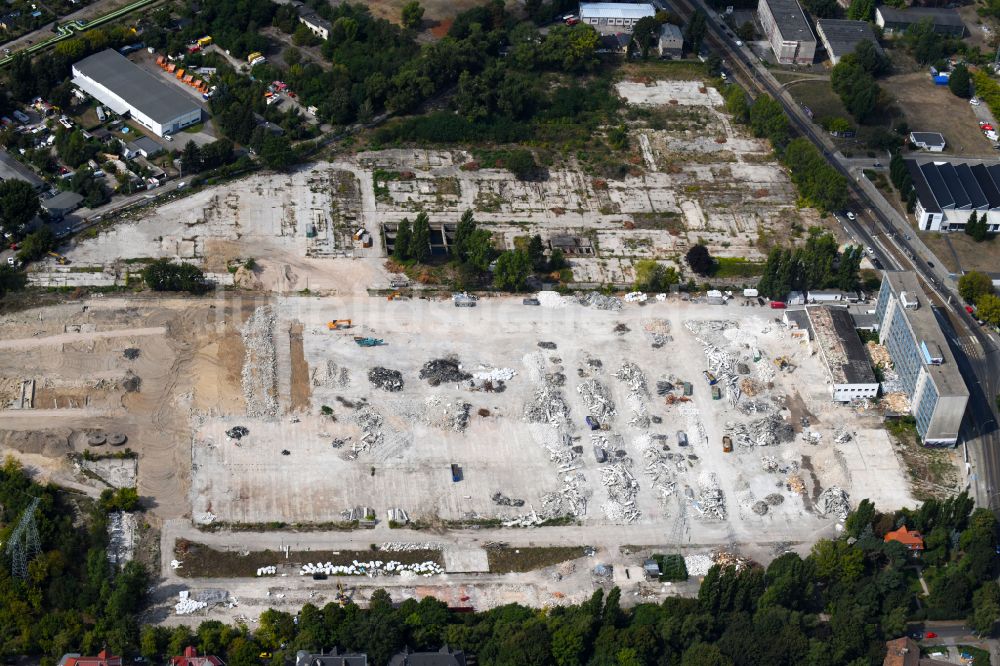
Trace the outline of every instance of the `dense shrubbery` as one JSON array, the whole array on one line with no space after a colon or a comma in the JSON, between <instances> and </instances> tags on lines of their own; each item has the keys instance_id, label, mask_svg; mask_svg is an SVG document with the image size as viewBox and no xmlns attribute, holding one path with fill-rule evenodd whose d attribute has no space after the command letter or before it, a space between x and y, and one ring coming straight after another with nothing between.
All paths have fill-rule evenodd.
<instances>
[{"instance_id":1,"label":"dense shrubbery","mask_svg":"<svg viewBox=\"0 0 1000 666\"><path fill-rule=\"evenodd\" d=\"M186 263L175 264L165 258L149 264L142 272L143 279L147 287L155 291L185 291L196 294L204 293L209 288L202 271L194 265Z\"/></svg>"},{"instance_id":2,"label":"dense shrubbery","mask_svg":"<svg viewBox=\"0 0 1000 666\"><path fill-rule=\"evenodd\" d=\"M860 262L863 257L863 249L857 246L849 246L842 252L838 252L838 244L833 235L818 228L812 228L805 246L792 249L778 247L771 251L764 266L764 272L758 284L758 289L763 296L781 301L793 290L836 288L847 291L858 288Z\"/></svg>"}]
</instances>

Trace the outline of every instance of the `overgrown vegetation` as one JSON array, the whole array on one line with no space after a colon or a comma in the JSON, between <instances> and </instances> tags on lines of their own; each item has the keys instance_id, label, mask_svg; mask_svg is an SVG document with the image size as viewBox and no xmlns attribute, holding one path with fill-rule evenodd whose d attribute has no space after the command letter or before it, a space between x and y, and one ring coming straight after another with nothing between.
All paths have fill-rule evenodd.
<instances>
[{"instance_id":1,"label":"overgrown vegetation","mask_svg":"<svg viewBox=\"0 0 1000 666\"><path fill-rule=\"evenodd\" d=\"M842 253L838 249L838 244L833 235L815 226L810 230L805 246L793 249L777 247L771 250L765 263L762 275L757 287L762 296L783 301L789 292L813 289L835 288L850 291L858 288L860 263L864 253L860 246L848 246Z\"/></svg>"}]
</instances>

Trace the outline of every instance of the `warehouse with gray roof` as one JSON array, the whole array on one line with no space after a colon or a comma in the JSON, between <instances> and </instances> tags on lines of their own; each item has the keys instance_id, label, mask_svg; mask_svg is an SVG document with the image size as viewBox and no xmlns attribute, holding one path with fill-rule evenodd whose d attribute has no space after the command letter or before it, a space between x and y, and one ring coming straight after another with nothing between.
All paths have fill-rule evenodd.
<instances>
[{"instance_id":1,"label":"warehouse with gray roof","mask_svg":"<svg viewBox=\"0 0 1000 666\"><path fill-rule=\"evenodd\" d=\"M817 41L808 20L797 0L760 0L758 7L758 18L779 64L812 64L815 56Z\"/></svg>"},{"instance_id":2,"label":"warehouse with gray roof","mask_svg":"<svg viewBox=\"0 0 1000 666\"><path fill-rule=\"evenodd\" d=\"M930 21L936 33L958 37L964 37L966 33L965 23L957 11L951 8L914 7L896 8L885 5L881 5L876 8L875 17L875 24L887 34L904 32L911 26L924 21Z\"/></svg>"},{"instance_id":3,"label":"warehouse with gray roof","mask_svg":"<svg viewBox=\"0 0 1000 666\"><path fill-rule=\"evenodd\" d=\"M838 64L843 56L853 52L859 44L866 41L874 44L877 51L882 52L872 28L868 22L851 20L829 19L824 18L816 21L816 33L827 53L832 65Z\"/></svg>"},{"instance_id":4,"label":"warehouse with gray roof","mask_svg":"<svg viewBox=\"0 0 1000 666\"><path fill-rule=\"evenodd\" d=\"M916 196L916 202L914 212L919 229L927 231L959 231L964 229L974 211L980 220L985 216L988 232L1000 232L1000 163L976 161L923 161L908 158L905 162Z\"/></svg>"},{"instance_id":5,"label":"warehouse with gray roof","mask_svg":"<svg viewBox=\"0 0 1000 666\"><path fill-rule=\"evenodd\" d=\"M180 88L162 80L157 76L141 68L113 49L108 49L77 62L72 66L73 84L120 115L129 117L161 137L174 133L201 120L202 109L192 96Z\"/></svg>"}]
</instances>

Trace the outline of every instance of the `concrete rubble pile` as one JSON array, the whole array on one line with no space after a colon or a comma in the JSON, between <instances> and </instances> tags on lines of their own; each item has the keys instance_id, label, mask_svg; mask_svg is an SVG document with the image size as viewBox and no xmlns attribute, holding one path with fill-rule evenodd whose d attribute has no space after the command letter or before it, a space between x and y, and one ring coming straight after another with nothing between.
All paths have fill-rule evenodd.
<instances>
[{"instance_id":1,"label":"concrete rubble pile","mask_svg":"<svg viewBox=\"0 0 1000 666\"><path fill-rule=\"evenodd\" d=\"M720 550L713 553L712 557L713 563L723 568L733 568L740 571L751 565L752 561L749 558L743 557L727 551Z\"/></svg>"},{"instance_id":2,"label":"concrete rubble pile","mask_svg":"<svg viewBox=\"0 0 1000 666\"><path fill-rule=\"evenodd\" d=\"M269 566L259 567L256 571L256 577L268 576L272 576L277 574L277 568L274 564Z\"/></svg>"},{"instance_id":3,"label":"concrete rubble pile","mask_svg":"<svg viewBox=\"0 0 1000 666\"><path fill-rule=\"evenodd\" d=\"M483 365L483 369L477 372L473 373L473 380L478 383L487 382L508 382L516 376L516 371L510 368L490 368Z\"/></svg>"},{"instance_id":4,"label":"concrete rubble pile","mask_svg":"<svg viewBox=\"0 0 1000 666\"><path fill-rule=\"evenodd\" d=\"M385 542L379 545L379 550L387 552L408 552L421 551L438 550L442 547L440 543L428 542L419 543L409 542Z\"/></svg>"},{"instance_id":5,"label":"concrete rubble pile","mask_svg":"<svg viewBox=\"0 0 1000 666\"><path fill-rule=\"evenodd\" d=\"M350 384L350 372L348 368L339 366L334 360L328 358L325 368L325 375L322 384L328 388L347 388ZM315 385L319 385L319 381L315 381Z\"/></svg>"},{"instance_id":6,"label":"concrete rubble pile","mask_svg":"<svg viewBox=\"0 0 1000 666\"><path fill-rule=\"evenodd\" d=\"M244 325L241 332L245 350L245 357L241 375L241 384L245 399L247 415L251 417L276 417L278 406L276 392L277 369L276 352L273 331L278 318L270 306L262 306L255 309Z\"/></svg>"},{"instance_id":7,"label":"concrete rubble pile","mask_svg":"<svg viewBox=\"0 0 1000 666\"><path fill-rule=\"evenodd\" d=\"M632 362L625 362L615 375L615 376L629 388L631 392L641 394L645 396L648 395L646 377L638 365Z\"/></svg>"},{"instance_id":8,"label":"concrete rubble pile","mask_svg":"<svg viewBox=\"0 0 1000 666\"><path fill-rule=\"evenodd\" d=\"M526 403L525 408L525 418L528 422L557 424L565 422L568 418L570 410L563 394L558 388L546 382L536 389L533 401Z\"/></svg>"},{"instance_id":9,"label":"concrete rubble pile","mask_svg":"<svg viewBox=\"0 0 1000 666\"><path fill-rule=\"evenodd\" d=\"M417 413L407 414L408 418L414 419L433 427L461 432L465 430L469 422L472 405L456 398L448 401L438 396L430 396L422 404Z\"/></svg>"},{"instance_id":10,"label":"concrete rubble pile","mask_svg":"<svg viewBox=\"0 0 1000 666\"><path fill-rule=\"evenodd\" d=\"M615 405L606 386L596 379L589 379L579 384L577 389L589 413L602 422L614 417L616 413Z\"/></svg>"},{"instance_id":11,"label":"concrete rubble pile","mask_svg":"<svg viewBox=\"0 0 1000 666\"><path fill-rule=\"evenodd\" d=\"M107 552L108 562L114 565L123 565L133 558L136 540L137 528L137 521L135 513L116 511L108 514L108 522L107 529L109 537Z\"/></svg>"},{"instance_id":12,"label":"concrete rubble pile","mask_svg":"<svg viewBox=\"0 0 1000 666\"><path fill-rule=\"evenodd\" d=\"M665 504L669 498L675 494L677 485L676 478L677 474L686 472L687 465L682 456L665 451L655 446L649 446L642 450L642 456L645 467L644 472L650 479L651 486L656 492L660 502Z\"/></svg>"},{"instance_id":13,"label":"concrete rubble pile","mask_svg":"<svg viewBox=\"0 0 1000 666\"><path fill-rule=\"evenodd\" d=\"M816 506L819 513L824 516L832 514L841 519L846 519L850 511L850 507L849 496L847 492L837 486L831 486L824 490L817 499Z\"/></svg>"},{"instance_id":14,"label":"concrete rubble pile","mask_svg":"<svg viewBox=\"0 0 1000 666\"><path fill-rule=\"evenodd\" d=\"M698 484L699 492L696 498L692 500L691 505L703 516L725 520L727 513L724 496L715 473L711 472L703 472L699 477Z\"/></svg>"},{"instance_id":15,"label":"concrete rubble pile","mask_svg":"<svg viewBox=\"0 0 1000 666\"><path fill-rule=\"evenodd\" d=\"M241 426L237 425L225 431L226 436L231 439L239 440L248 435L250 431L245 426Z\"/></svg>"},{"instance_id":16,"label":"concrete rubble pile","mask_svg":"<svg viewBox=\"0 0 1000 666\"><path fill-rule=\"evenodd\" d=\"M748 399L742 399L737 406L738 411L748 416L760 413L769 413L772 409L771 404L764 400Z\"/></svg>"},{"instance_id":17,"label":"concrete rubble pile","mask_svg":"<svg viewBox=\"0 0 1000 666\"><path fill-rule=\"evenodd\" d=\"M568 306L568 299L557 292L549 290L545 290L537 292L536 297L542 307L561 308Z\"/></svg>"},{"instance_id":18,"label":"concrete rubble pile","mask_svg":"<svg viewBox=\"0 0 1000 666\"><path fill-rule=\"evenodd\" d=\"M424 364L419 374L420 379L426 379L431 386L437 386L443 383L460 383L472 378L472 375L462 370L462 366L455 358L442 358L440 359L434 359Z\"/></svg>"},{"instance_id":19,"label":"concrete rubble pile","mask_svg":"<svg viewBox=\"0 0 1000 666\"><path fill-rule=\"evenodd\" d=\"M380 366L376 366L369 371L368 376L369 381L374 387L389 392L400 392L403 388L404 382L400 371L386 368Z\"/></svg>"},{"instance_id":20,"label":"concrete rubble pile","mask_svg":"<svg viewBox=\"0 0 1000 666\"><path fill-rule=\"evenodd\" d=\"M384 441L384 434L382 430L384 422L382 415L371 406L367 405L354 412L354 421L363 433L360 438L352 443L353 452L357 453L370 450L381 445Z\"/></svg>"},{"instance_id":21,"label":"concrete rubble pile","mask_svg":"<svg viewBox=\"0 0 1000 666\"><path fill-rule=\"evenodd\" d=\"M635 292L630 292L625 295L624 301L628 303L645 303L648 299L648 295L643 292L637 291Z\"/></svg>"},{"instance_id":22,"label":"concrete rubble pile","mask_svg":"<svg viewBox=\"0 0 1000 666\"><path fill-rule=\"evenodd\" d=\"M392 560L388 561L374 560L362 563L354 559L350 565L335 565L330 562L320 563L307 563L301 566L299 576L313 575L318 573L337 576L365 575L371 578L381 575L401 574L407 572L428 577L445 573L444 569L434 561L410 564L405 564Z\"/></svg>"},{"instance_id":23,"label":"concrete rubble pile","mask_svg":"<svg viewBox=\"0 0 1000 666\"><path fill-rule=\"evenodd\" d=\"M727 422L725 429L733 438L735 444L744 448L751 448L755 446L773 446L794 440L794 429L777 414L770 414L762 418L747 423L743 422Z\"/></svg>"},{"instance_id":24,"label":"concrete rubble pile","mask_svg":"<svg viewBox=\"0 0 1000 666\"><path fill-rule=\"evenodd\" d=\"M607 488L608 500L602 507L607 518L613 522L627 524L635 523L639 518L641 513L636 506L636 498L639 488L638 482L629 469L630 461L619 461L612 465L601 468L602 484Z\"/></svg>"},{"instance_id":25,"label":"concrete rubble pile","mask_svg":"<svg viewBox=\"0 0 1000 666\"><path fill-rule=\"evenodd\" d=\"M504 506L521 507L525 505L525 500L511 498L505 495L502 492L498 491L491 496L492 501L499 506Z\"/></svg>"},{"instance_id":26,"label":"concrete rubble pile","mask_svg":"<svg viewBox=\"0 0 1000 666\"><path fill-rule=\"evenodd\" d=\"M596 291L593 291L578 295L578 301L581 305L593 307L597 309L617 311L621 310L623 306L621 299L611 296L606 296Z\"/></svg>"},{"instance_id":27,"label":"concrete rubble pile","mask_svg":"<svg viewBox=\"0 0 1000 666\"><path fill-rule=\"evenodd\" d=\"M369 507L360 506L356 506L341 512L342 519L346 521L361 521L366 520L375 513L373 509Z\"/></svg>"},{"instance_id":28,"label":"concrete rubble pile","mask_svg":"<svg viewBox=\"0 0 1000 666\"><path fill-rule=\"evenodd\" d=\"M707 575L708 571L714 564L712 557L707 555L684 555L685 566L689 576L699 577Z\"/></svg>"},{"instance_id":29,"label":"concrete rubble pile","mask_svg":"<svg viewBox=\"0 0 1000 666\"><path fill-rule=\"evenodd\" d=\"M563 516L584 516L587 512L588 501L591 493L585 477L582 472L576 472L569 474L561 474L563 485L559 490L543 494L541 498L543 520Z\"/></svg>"},{"instance_id":30,"label":"concrete rubble pile","mask_svg":"<svg viewBox=\"0 0 1000 666\"><path fill-rule=\"evenodd\" d=\"M840 444L845 444L853 440L853 434L846 429L840 428L835 431L834 435L834 439L835 443Z\"/></svg>"},{"instance_id":31,"label":"concrete rubble pile","mask_svg":"<svg viewBox=\"0 0 1000 666\"><path fill-rule=\"evenodd\" d=\"M176 615L188 615L203 609L209 605L205 602L196 600L190 597L189 591L185 590L179 592L179 600L174 606Z\"/></svg>"}]
</instances>

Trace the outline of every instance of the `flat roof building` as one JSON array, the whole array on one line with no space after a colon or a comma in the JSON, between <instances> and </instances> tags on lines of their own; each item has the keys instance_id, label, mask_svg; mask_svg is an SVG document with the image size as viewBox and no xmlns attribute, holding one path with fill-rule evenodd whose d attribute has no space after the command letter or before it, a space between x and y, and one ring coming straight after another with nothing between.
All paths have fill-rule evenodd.
<instances>
[{"instance_id":1,"label":"flat roof building","mask_svg":"<svg viewBox=\"0 0 1000 666\"><path fill-rule=\"evenodd\" d=\"M819 305L805 307L816 346L825 362L830 380L832 399L837 402L849 402L859 399L877 397L879 384L875 376L866 350L854 327L853 320L846 307Z\"/></svg>"},{"instance_id":2,"label":"flat roof building","mask_svg":"<svg viewBox=\"0 0 1000 666\"><path fill-rule=\"evenodd\" d=\"M813 64L817 42L809 22L797 0L759 0L758 17L778 62L782 64Z\"/></svg>"},{"instance_id":3,"label":"flat roof building","mask_svg":"<svg viewBox=\"0 0 1000 666\"><path fill-rule=\"evenodd\" d=\"M0 181L15 180L20 180L28 183L36 190L41 190L45 188L45 183L34 171L17 160L5 149L0 149Z\"/></svg>"},{"instance_id":4,"label":"flat roof building","mask_svg":"<svg viewBox=\"0 0 1000 666\"><path fill-rule=\"evenodd\" d=\"M879 321L879 342L887 348L900 382L910 399L918 433L925 445L950 446L957 444L959 432L969 398L969 392L934 313L923 293L915 273L906 271L884 273L876 308L876 315Z\"/></svg>"},{"instance_id":5,"label":"flat roof building","mask_svg":"<svg viewBox=\"0 0 1000 666\"><path fill-rule=\"evenodd\" d=\"M317 14L312 8L302 4L297 4L296 9L300 23L304 24L314 35L324 40L328 40L332 27L331 23Z\"/></svg>"},{"instance_id":6,"label":"flat roof building","mask_svg":"<svg viewBox=\"0 0 1000 666\"><path fill-rule=\"evenodd\" d=\"M918 159L906 159L905 163L917 198L914 211L918 228L927 231L963 231L974 211L980 220L985 216L988 232L1000 232L1000 162L991 163L978 160L932 161L925 157L926 161Z\"/></svg>"},{"instance_id":7,"label":"flat roof building","mask_svg":"<svg viewBox=\"0 0 1000 666\"><path fill-rule=\"evenodd\" d=\"M942 134L935 132L910 132L909 139L912 144L917 147L932 152L942 152L946 146L946 140Z\"/></svg>"},{"instance_id":8,"label":"flat roof building","mask_svg":"<svg viewBox=\"0 0 1000 666\"><path fill-rule=\"evenodd\" d=\"M50 214L53 218L60 219L79 208L85 197L75 192L67 191L63 191L50 198L41 201L41 208Z\"/></svg>"},{"instance_id":9,"label":"flat roof building","mask_svg":"<svg viewBox=\"0 0 1000 666\"><path fill-rule=\"evenodd\" d=\"M107 49L75 63L72 67L73 82L78 88L96 99L120 116L128 116L161 137L176 132L201 120L201 109L192 96L181 89L165 82L155 75L141 68L113 49Z\"/></svg>"},{"instance_id":10,"label":"flat roof building","mask_svg":"<svg viewBox=\"0 0 1000 666\"><path fill-rule=\"evenodd\" d=\"M599 29L604 28L610 28L615 31L631 32L634 25L639 19L655 16L655 9L651 3L612 3L596 2L594 3L579 3L579 15L580 21Z\"/></svg>"},{"instance_id":11,"label":"flat roof building","mask_svg":"<svg viewBox=\"0 0 1000 666\"><path fill-rule=\"evenodd\" d=\"M816 21L816 34L823 45L830 59L832 65L836 65L844 55L854 52L858 44L867 41L874 43L876 50L881 53L882 49L878 44L877 39L871 26L868 22L851 20L829 19L824 18Z\"/></svg>"},{"instance_id":12,"label":"flat roof building","mask_svg":"<svg viewBox=\"0 0 1000 666\"><path fill-rule=\"evenodd\" d=\"M948 8L910 7L900 9L881 4L875 10L875 24L881 28L887 34L906 31L910 26L923 21L931 21L935 32L956 37L963 37L966 33L966 28L963 20L956 10Z\"/></svg>"}]
</instances>

